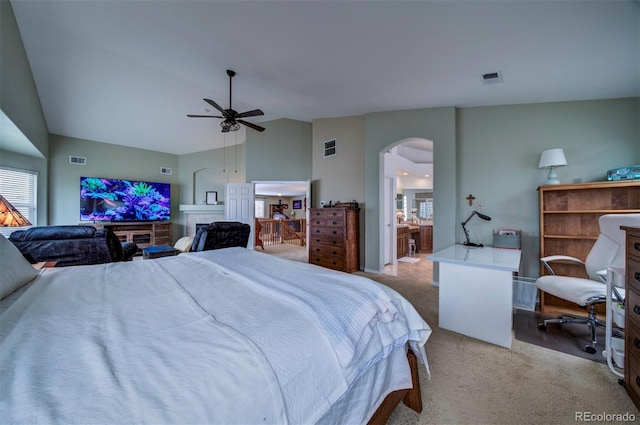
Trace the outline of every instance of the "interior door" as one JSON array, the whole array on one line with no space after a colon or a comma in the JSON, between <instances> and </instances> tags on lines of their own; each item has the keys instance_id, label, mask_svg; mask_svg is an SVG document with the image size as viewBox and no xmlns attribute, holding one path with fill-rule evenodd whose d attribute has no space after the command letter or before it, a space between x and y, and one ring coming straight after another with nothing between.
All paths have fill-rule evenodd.
<instances>
[{"instance_id":1,"label":"interior door","mask_svg":"<svg viewBox=\"0 0 640 425\"><path fill-rule=\"evenodd\" d=\"M383 206L382 210L383 216L383 242L384 264L396 264L396 251L397 247L395 234L396 234L395 220L396 202L395 178L385 177L384 180Z\"/></svg>"},{"instance_id":2,"label":"interior door","mask_svg":"<svg viewBox=\"0 0 640 425\"><path fill-rule=\"evenodd\" d=\"M227 221L237 221L251 225L251 230L247 247L249 249L253 249L254 245L254 212L255 202L254 183L226 183L225 214Z\"/></svg>"}]
</instances>

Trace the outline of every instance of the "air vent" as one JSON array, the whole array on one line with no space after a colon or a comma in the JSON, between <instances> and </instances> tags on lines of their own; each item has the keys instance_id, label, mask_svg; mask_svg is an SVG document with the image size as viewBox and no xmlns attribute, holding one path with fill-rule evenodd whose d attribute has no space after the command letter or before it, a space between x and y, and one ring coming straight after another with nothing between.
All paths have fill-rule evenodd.
<instances>
[{"instance_id":1,"label":"air vent","mask_svg":"<svg viewBox=\"0 0 640 425\"><path fill-rule=\"evenodd\" d=\"M330 139L332 140L325 141L324 144L324 150L323 157L328 157L335 156L337 152L337 144L336 139Z\"/></svg>"},{"instance_id":2,"label":"air vent","mask_svg":"<svg viewBox=\"0 0 640 425\"><path fill-rule=\"evenodd\" d=\"M501 83L503 82L502 73L499 71L495 72L491 72L483 74L482 75L482 80L484 84L490 84Z\"/></svg>"},{"instance_id":3,"label":"air vent","mask_svg":"<svg viewBox=\"0 0 640 425\"><path fill-rule=\"evenodd\" d=\"M86 157L74 156L69 156L69 163L75 165L86 165Z\"/></svg>"},{"instance_id":4,"label":"air vent","mask_svg":"<svg viewBox=\"0 0 640 425\"><path fill-rule=\"evenodd\" d=\"M161 173L164 174L171 175L172 173L172 169L170 168L165 167L161 167Z\"/></svg>"}]
</instances>

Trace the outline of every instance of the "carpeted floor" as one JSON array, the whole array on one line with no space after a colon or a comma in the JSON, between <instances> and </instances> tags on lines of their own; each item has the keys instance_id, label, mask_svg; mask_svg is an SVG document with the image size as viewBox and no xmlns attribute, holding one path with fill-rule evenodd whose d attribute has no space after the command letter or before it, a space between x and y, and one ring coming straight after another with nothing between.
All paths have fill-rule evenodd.
<instances>
[{"instance_id":1,"label":"carpeted floor","mask_svg":"<svg viewBox=\"0 0 640 425\"><path fill-rule=\"evenodd\" d=\"M426 260L426 254L419 254L421 261L414 263L401 263L386 268L384 274L356 273L382 283L396 290L408 299L432 328L433 332L426 345L431 375L428 380L425 367L421 365L419 369L424 410L420 415L401 404L394 412L389 421L389 425L490 425L534 424L539 425L562 425L576 423L576 415L586 412L616 414L631 413L640 419L640 413L610 370L607 365L514 339L511 349L503 348L446 330L438 328L438 288L431 285L433 262ZM482 320L482 306L478 305L477 310L469 312L469 320Z\"/></svg>"},{"instance_id":2,"label":"carpeted floor","mask_svg":"<svg viewBox=\"0 0 640 425\"><path fill-rule=\"evenodd\" d=\"M421 261L415 264L401 263L379 275L359 273L394 288L408 299L432 328L433 332L426 346L432 378L428 380L424 367L420 366L420 377L424 410L419 415L402 404L395 410L389 421L390 425L467 424L471 425L492 424L526 424L547 425L576 423L576 415L581 412L632 413L638 421L640 413L607 365L531 344L515 339L510 350L464 336L438 327L438 288L431 285L432 263L420 253ZM482 320L482 305L477 310L469 312L469 320Z\"/></svg>"}]
</instances>

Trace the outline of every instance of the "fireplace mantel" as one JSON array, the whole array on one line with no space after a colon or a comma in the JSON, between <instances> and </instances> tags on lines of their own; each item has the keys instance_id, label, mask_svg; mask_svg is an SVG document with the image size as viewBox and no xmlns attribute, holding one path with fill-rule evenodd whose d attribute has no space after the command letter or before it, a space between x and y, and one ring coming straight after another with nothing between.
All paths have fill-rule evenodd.
<instances>
[{"instance_id":1,"label":"fireplace mantel","mask_svg":"<svg viewBox=\"0 0 640 425\"><path fill-rule=\"evenodd\" d=\"M186 236L194 236L196 231L196 224L207 223L212 223L210 222L225 220L225 209L224 205L217 205L199 204L195 205L187 204L181 204L178 209L185 214L185 224Z\"/></svg>"},{"instance_id":2,"label":"fireplace mantel","mask_svg":"<svg viewBox=\"0 0 640 425\"><path fill-rule=\"evenodd\" d=\"M220 205L198 204L199 205L191 204L179 204L179 210L185 212L199 213L220 212L224 212L224 205Z\"/></svg>"}]
</instances>

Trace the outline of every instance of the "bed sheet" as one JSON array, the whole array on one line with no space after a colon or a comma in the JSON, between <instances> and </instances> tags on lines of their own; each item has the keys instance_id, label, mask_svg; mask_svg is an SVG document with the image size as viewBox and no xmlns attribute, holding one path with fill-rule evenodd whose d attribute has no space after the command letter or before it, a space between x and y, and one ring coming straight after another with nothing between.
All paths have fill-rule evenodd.
<instances>
[{"instance_id":1,"label":"bed sheet","mask_svg":"<svg viewBox=\"0 0 640 425\"><path fill-rule=\"evenodd\" d=\"M267 255L237 248L143 261L54 269L42 274L31 287L0 316L0 378L5 383L0 394L0 416L19 422L78 422L89 416L94 423L166 423L185 422L218 423L316 423L347 406L349 411L359 411L346 402L359 383L368 382L378 369L392 370L398 362L380 362L384 358L392 358L408 340L421 350L431 330L400 296L385 288L401 318L402 335L391 336L394 326L384 326L380 332L372 332L357 364L343 365L325 328L311 310L300 307L299 301L271 289L256 290L255 277L243 271L266 260ZM400 371L391 386L406 385L407 374ZM276 269L290 266L287 260L276 259ZM390 338L394 340L381 349L372 348ZM237 270L229 265L239 260L244 266ZM368 280L370 288L383 287ZM321 284L320 278L306 284ZM374 401L359 401L363 407Z\"/></svg>"}]
</instances>

